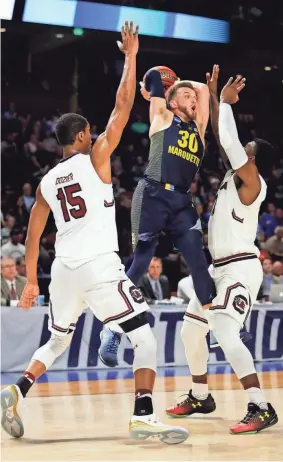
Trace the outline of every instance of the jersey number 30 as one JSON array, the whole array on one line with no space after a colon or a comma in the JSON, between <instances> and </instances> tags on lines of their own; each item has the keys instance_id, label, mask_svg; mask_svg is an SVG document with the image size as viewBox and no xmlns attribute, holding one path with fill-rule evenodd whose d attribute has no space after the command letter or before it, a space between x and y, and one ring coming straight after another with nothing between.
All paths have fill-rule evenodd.
<instances>
[{"instance_id":1,"label":"jersey number 30","mask_svg":"<svg viewBox=\"0 0 283 462\"><path fill-rule=\"evenodd\" d=\"M80 196L74 196L75 193L82 191L81 187L78 183L70 185L58 189L57 198L60 202L63 215L65 222L70 222L71 218L78 219L84 217L87 211L86 205L84 199ZM67 203L73 207L71 208L67 208Z\"/></svg>"}]
</instances>

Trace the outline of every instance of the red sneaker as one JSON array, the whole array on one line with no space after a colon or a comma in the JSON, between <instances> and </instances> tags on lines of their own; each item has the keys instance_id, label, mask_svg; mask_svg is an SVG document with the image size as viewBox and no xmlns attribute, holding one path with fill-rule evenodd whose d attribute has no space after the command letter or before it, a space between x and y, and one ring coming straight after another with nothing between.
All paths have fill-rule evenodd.
<instances>
[{"instance_id":1,"label":"red sneaker","mask_svg":"<svg viewBox=\"0 0 283 462\"><path fill-rule=\"evenodd\" d=\"M248 403L248 411L245 417L238 423L230 428L230 434L242 434L244 433L249 434L257 433L277 423L278 419L277 415L273 407L268 402L268 410L259 409L261 408L253 403Z\"/></svg>"},{"instance_id":2,"label":"red sneaker","mask_svg":"<svg viewBox=\"0 0 283 462\"><path fill-rule=\"evenodd\" d=\"M216 408L215 402L211 394L204 400L200 400L192 396L192 390L190 390L188 395L181 395L186 397L186 399L179 403L174 406L167 408L166 411L167 415L173 417L177 417L189 416L195 413L199 413L206 414L213 412Z\"/></svg>"}]
</instances>

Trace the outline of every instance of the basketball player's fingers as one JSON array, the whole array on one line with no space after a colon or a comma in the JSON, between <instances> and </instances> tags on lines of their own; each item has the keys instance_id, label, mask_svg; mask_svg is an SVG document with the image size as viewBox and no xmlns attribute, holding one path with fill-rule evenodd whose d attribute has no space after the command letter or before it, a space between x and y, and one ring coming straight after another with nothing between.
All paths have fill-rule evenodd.
<instances>
[{"instance_id":1,"label":"basketball player's fingers","mask_svg":"<svg viewBox=\"0 0 283 462\"><path fill-rule=\"evenodd\" d=\"M127 37L129 34L129 25L127 20L125 23L125 33Z\"/></svg>"},{"instance_id":2,"label":"basketball player's fingers","mask_svg":"<svg viewBox=\"0 0 283 462\"><path fill-rule=\"evenodd\" d=\"M238 94L245 86L245 83L241 84L238 88L237 86L237 90Z\"/></svg>"},{"instance_id":3,"label":"basketball player's fingers","mask_svg":"<svg viewBox=\"0 0 283 462\"><path fill-rule=\"evenodd\" d=\"M211 78L210 73L206 73L206 80L208 85L209 85Z\"/></svg>"},{"instance_id":4,"label":"basketball player's fingers","mask_svg":"<svg viewBox=\"0 0 283 462\"><path fill-rule=\"evenodd\" d=\"M125 28L126 27L122 26L121 30L121 34L123 41L125 37Z\"/></svg>"},{"instance_id":5,"label":"basketball player's fingers","mask_svg":"<svg viewBox=\"0 0 283 462\"><path fill-rule=\"evenodd\" d=\"M219 65L214 65L213 70L213 76L212 74L213 79L218 79L219 71Z\"/></svg>"},{"instance_id":6,"label":"basketball player's fingers","mask_svg":"<svg viewBox=\"0 0 283 462\"><path fill-rule=\"evenodd\" d=\"M133 34L133 21L130 21L130 24L129 33L131 37Z\"/></svg>"},{"instance_id":7,"label":"basketball player's fingers","mask_svg":"<svg viewBox=\"0 0 283 462\"><path fill-rule=\"evenodd\" d=\"M139 27L137 24L134 35L137 36L138 36L139 31Z\"/></svg>"},{"instance_id":8,"label":"basketball player's fingers","mask_svg":"<svg viewBox=\"0 0 283 462\"><path fill-rule=\"evenodd\" d=\"M239 86L239 82L243 79L242 75L237 75L233 83L232 84L233 87L237 88Z\"/></svg>"},{"instance_id":9,"label":"basketball player's fingers","mask_svg":"<svg viewBox=\"0 0 283 462\"><path fill-rule=\"evenodd\" d=\"M230 77L225 86L228 87L226 86L230 86L233 81L233 77Z\"/></svg>"}]
</instances>

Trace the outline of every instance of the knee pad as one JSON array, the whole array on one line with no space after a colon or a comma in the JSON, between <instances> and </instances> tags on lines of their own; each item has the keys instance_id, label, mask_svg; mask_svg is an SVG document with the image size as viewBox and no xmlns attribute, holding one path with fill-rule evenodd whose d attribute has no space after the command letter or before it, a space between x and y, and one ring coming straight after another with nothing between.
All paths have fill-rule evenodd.
<instances>
[{"instance_id":1,"label":"knee pad","mask_svg":"<svg viewBox=\"0 0 283 462\"><path fill-rule=\"evenodd\" d=\"M209 356L209 352L207 344L206 336L209 330L207 325L201 326L195 323L188 320L184 320L183 325L181 331L181 336L185 349L186 356L189 368L192 375L199 376L207 373L207 364Z\"/></svg>"},{"instance_id":2,"label":"knee pad","mask_svg":"<svg viewBox=\"0 0 283 462\"><path fill-rule=\"evenodd\" d=\"M65 336L59 336L55 334L52 334L48 342L37 350L33 355L32 360L36 360L41 362L45 365L46 369L50 368L54 361L58 357L66 350L69 345L71 341L73 336L73 332Z\"/></svg>"},{"instance_id":3,"label":"knee pad","mask_svg":"<svg viewBox=\"0 0 283 462\"><path fill-rule=\"evenodd\" d=\"M132 331L127 333L128 337L132 344L134 351L134 356L133 369L134 373L137 369L147 368L152 370L156 373L157 361L157 343L149 324L146 324Z\"/></svg>"},{"instance_id":4,"label":"knee pad","mask_svg":"<svg viewBox=\"0 0 283 462\"><path fill-rule=\"evenodd\" d=\"M245 346L240 338L240 324L235 319L228 315L223 313L219 313L214 316L213 325L213 332L223 351L228 361L234 370L238 378L241 379L249 375L256 373L252 356L247 347Z\"/></svg>"}]
</instances>

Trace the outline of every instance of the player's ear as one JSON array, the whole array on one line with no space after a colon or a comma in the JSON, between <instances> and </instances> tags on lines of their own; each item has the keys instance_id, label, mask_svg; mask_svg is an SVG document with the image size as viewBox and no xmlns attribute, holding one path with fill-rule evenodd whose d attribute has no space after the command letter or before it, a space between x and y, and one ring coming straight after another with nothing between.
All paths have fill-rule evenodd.
<instances>
[{"instance_id":1,"label":"player's ear","mask_svg":"<svg viewBox=\"0 0 283 462\"><path fill-rule=\"evenodd\" d=\"M170 100L169 104L169 108L172 109L176 109L177 108L177 104L175 100Z\"/></svg>"},{"instance_id":2,"label":"player's ear","mask_svg":"<svg viewBox=\"0 0 283 462\"><path fill-rule=\"evenodd\" d=\"M78 134L78 140L82 142L84 138L85 133L83 132L85 131L80 131Z\"/></svg>"}]
</instances>

